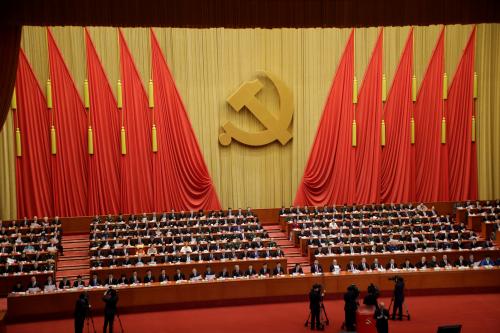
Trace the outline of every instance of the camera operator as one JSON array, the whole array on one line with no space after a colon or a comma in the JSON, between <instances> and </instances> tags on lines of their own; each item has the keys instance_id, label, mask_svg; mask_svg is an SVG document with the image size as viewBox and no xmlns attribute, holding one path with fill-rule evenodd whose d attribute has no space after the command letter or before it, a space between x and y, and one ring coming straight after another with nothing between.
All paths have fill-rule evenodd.
<instances>
[{"instance_id":1,"label":"camera operator","mask_svg":"<svg viewBox=\"0 0 500 333\"><path fill-rule=\"evenodd\" d=\"M77 300L75 304L74 317L74 323L75 333L82 333L83 331L84 324L87 314L88 311L90 307L88 300L88 297L86 292L82 292Z\"/></svg>"},{"instance_id":2,"label":"camera operator","mask_svg":"<svg viewBox=\"0 0 500 333\"><path fill-rule=\"evenodd\" d=\"M117 309L118 295L115 289L110 286L108 290L104 293L103 300L105 302L104 319L104 325L103 332L106 333L108 325L109 323L109 332L112 333L113 331L113 326L115 314Z\"/></svg>"},{"instance_id":3,"label":"camera operator","mask_svg":"<svg viewBox=\"0 0 500 333\"><path fill-rule=\"evenodd\" d=\"M367 292L368 292L364 299L363 304L371 306L375 306L376 309L378 309L378 303L377 301L379 297L380 293L377 287L372 283L368 286Z\"/></svg>"},{"instance_id":4,"label":"camera operator","mask_svg":"<svg viewBox=\"0 0 500 333\"><path fill-rule=\"evenodd\" d=\"M345 306L344 307L345 315L345 319L343 327L344 327L346 331L356 331L356 312L359 305L357 299L359 296L359 290L354 284L347 287L347 291L344 295Z\"/></svg>"},{"instance_id":5,"label":"camera operator","mask_svg":"<svg viewBox=\"0 0 500 333\"><path fill-rule=\"evenodd\" d=\"M394 296L394 303L392 315L392 320L395 320L396 316L396 312L398 312L398 320L402 320L403 314L404 292L404 286L405 288L404 279L398 275L391 279L394 280L395 284L393 298Z\"/></svg>"},{"instance_id":6,"label":"camera operator","mask_svg":"<svg viewBox=\"0 0 500 333\"><path fill-rule=\"evenodd\" d=\"M310 325L311 323L311 330L317 329L318 331L323 329L320 319L321 303L323 299L324 294L322 291L321 285L317 284L314 284L309 294L311 318Z\"/></svg>"}]
</instances>

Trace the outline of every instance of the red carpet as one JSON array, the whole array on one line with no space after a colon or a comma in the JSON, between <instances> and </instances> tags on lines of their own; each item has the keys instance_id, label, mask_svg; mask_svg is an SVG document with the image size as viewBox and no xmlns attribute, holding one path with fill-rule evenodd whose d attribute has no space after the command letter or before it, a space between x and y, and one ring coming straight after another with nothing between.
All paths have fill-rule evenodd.
<instances>
[{"instance_id":1,"label":"red carpet","mask_svg":"<svg viewBox=\"0 0 500 333\"><path fill-rule=\"evenodd\" d=\"M209 333L232 332L246 333L267 332L280 333L309 332L303 325L308 314L307 303L284 303L247 306L224 307L122 315L121 319L126 333L141 332L198 332ZM412 321L390 322L390 333L411 333L436 332L437 326L441 325L459 323L463 324L462 333L489 333L500 332L500 294L487 295L483 294L476 295L464 295L411 297L407 299ZM27 332L47 333L62 332L73 332L72 320L49 321L10 325L6 328L8 333ZM326 328L325 332L339 332L339 328L343 318L343 301L327 301L325 304L330 321L330 325ZM102 316L94 318L97 332L102 332ZM118 322L116 321L115 333L120 332Z\"/></svg>"}]
</instances>

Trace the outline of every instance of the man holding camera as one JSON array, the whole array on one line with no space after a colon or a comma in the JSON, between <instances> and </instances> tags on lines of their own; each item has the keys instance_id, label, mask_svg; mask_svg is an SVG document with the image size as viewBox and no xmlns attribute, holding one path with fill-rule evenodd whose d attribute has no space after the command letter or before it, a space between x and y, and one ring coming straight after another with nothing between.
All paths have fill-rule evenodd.
<instances>
[{"instance_id":1,"label":"man holding camera","mask_svg":"<svg viewBox=\"0 0 500 333\"><path fill-rule=\"evenodd\" d=\"M117 308L118 296L116 290L111 287L104 293L103 300L105 302L104 319L104 325L103 332L106 333L109 324L109 332L112 333L113 331L114 318L116 313Z\"/></svg>"},{"instance_id":2,"label":"man holding camera","mask_svg":"<svg viewBox=\"0 0 500 333\"><path fill-rule=\"evenodd\" d=\"M321 289L321 285L315 284L312 288L309 294L311 319L310 323L311 325L311 330L317 329L318 331L323 329L320 319L321 304L323 296Z\"/></svg>"},{"instance_id":3,"label":"man holding camera","mask_svg":"<svg viewBox=\"0 0 500 333\"><path fill-rule=\"evenodd\" d=\"M396 316L396 312L398 312L398 320L402 320L403 313L404 293L404 288L405 286L403 278L398 276L393 277L395 284L393 298L394 296L394 303L392 316L392 320L395 320Z\"/></svg>"},{"instance_id":4,"label":"man holding camera","mask_svg":"<svg viewBox=\"0 0 500 333\"><path fill-rule=\"evenodd\" d=\"M88 300L88 298L86 292L82 292L77 300L75 305L74 316L74 323L75 333L83 333L83 329L86 316L88 311L90 307Z\"/></svg>"},{"instance_id":5,"label":"man holding camera","mask_svg":"<svg viewBox=\"0 0 500 333\"><path fill-rule=\"evenodd\" d=\"M347 287L347 291L344 295L345 306L344 307L345 315L345 319L343 327L347 331L356 331L356 312L358 307L358 303L357 299L359 296L359 290L354 284Z\"/></svg>"}]
</instances>

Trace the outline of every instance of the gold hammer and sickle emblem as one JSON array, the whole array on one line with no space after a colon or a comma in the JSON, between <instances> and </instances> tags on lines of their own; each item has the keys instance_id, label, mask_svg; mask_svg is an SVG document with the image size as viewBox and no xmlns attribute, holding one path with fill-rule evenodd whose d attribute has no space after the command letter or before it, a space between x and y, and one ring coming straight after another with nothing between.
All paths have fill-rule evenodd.
<instances>
[{"instance_id":1,"label":"gold hammer and sickle emblem","mask_svg":"<svg viewBox=\"0 0 500 333\"><path fill-rule=\"evenodd\" d=\"M233 138L242 143L251 146L260 146L265 145L277 140L284 146L292 138L292 134L289 132L288 128L293 117L293 105L292 94L289 88L276 76L269 72L260 72L259 75L265 75L272 82L276 89L280 98L280 110L277 117L270 113L262 103L257 99L256 95L264 86L262 82L258 79L244 82L227 100L233 109L238 112L245 107L263 124L266 129L258 132L247 132L242 130L229 121L222 126L224 132L219 135L219 142L226 147L230 144Z\"/></svg>"}]
</instances>

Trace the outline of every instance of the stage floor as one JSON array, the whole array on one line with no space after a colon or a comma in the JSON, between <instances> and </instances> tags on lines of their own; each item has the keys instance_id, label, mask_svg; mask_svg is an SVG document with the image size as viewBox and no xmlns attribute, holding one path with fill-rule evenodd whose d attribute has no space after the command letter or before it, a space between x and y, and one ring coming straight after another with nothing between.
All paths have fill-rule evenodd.
<instances>
[{"instance_id":1,"label":"stage floor","mask_svg":"<svg viewBox=\"0 0 500 333\"><path fill-rule=\"evenodd\" d=\"M126 333L141 332L194 332L213 333L228 332L251 333L286 333L305 332L310 331L303 326L308 314L308 303L304 302L269 304L227 307L220 307L127 314L120 316ZM411 321L390 322L390 333L409 333L436 332L437 327L441 325L461 323L463 326L462 333L473 333L480 332L491 333L500 332L500 326L498 322L500 315L500 294L470 294L466 295L418 296L406 298L411 315ZM12 324L7 326L7 333L18 333L35 332L40 333L73 332L73 321L69 319L37 322ZM343 317L343 301L325 301L325 305L331 324L326 328L326 332L339 332ZM94 318L97 332L101 332L103 320L101 315ZM115 332L120 332L119 323L115 321ZM388 305L391 299L381 299Z\"/></svg>"}]
</instances>

